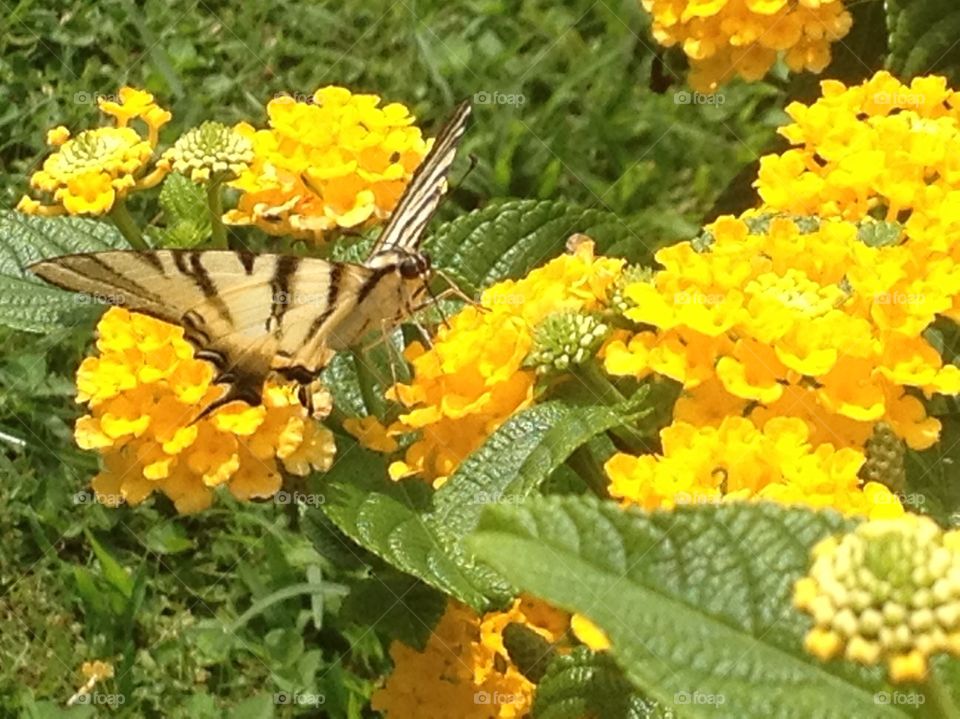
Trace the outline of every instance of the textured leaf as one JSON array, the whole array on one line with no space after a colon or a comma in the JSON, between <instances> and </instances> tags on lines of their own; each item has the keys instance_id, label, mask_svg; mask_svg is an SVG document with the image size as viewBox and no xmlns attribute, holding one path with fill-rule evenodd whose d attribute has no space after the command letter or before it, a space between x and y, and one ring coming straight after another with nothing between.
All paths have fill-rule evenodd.
<instances>
[{"instance_id":1,"label":"textured leaf","mask_svg":"<svg viewBox=\"0 0 960 719\"><path fill-rule=\"evenodd\" d=\"M158 200L164 212L166 227L162 233L160 242L163 247L187 248L199 245L211 234L211 226L204 189L180 173L170 173L162 185Z\"/></svg>"},{"instance_id":2,"label":"textured leaf","mask_svg":"<svg viewBox=\"0 0 960 719\"><path fill-rule=\"evenodd\" d=\"M833 512L817 513L768 505L734 505L645 514L591 498L546 497L513 507L491 507L484 513L469 544L478 556L519 587L560 607L586 615L605 631L612 643L612 653L636 688L665 707L677 706L684 715L738 717L906 717L900 707L875 703L874 693L883 689L882 673L836 662L825 665L804 652L801 640L810 620L791 606L793 582L808 570L810 548L821 538L853 525Z\"/></svg>"},{"instance_id":3,"label":"textured leaf","mask_svg":"<svg viewBox=\"0 0 960 719\"><path fill-rule=\"evenodd\" d=\"M49 218L25 215L14 211L0 211L0 323L19 330L38 332L47 332L63 327L65 316L98 302L97 298L62 291L43 282L25 270L26 266L40 259L64 254L129 248L118 229L108 223L82 218Z\"/></svg>"},{"instance_id":4,"label":"textured leaf","mask_svg":"<svg viewBox=\"0 0 960 719\"><path fill-rule=\"evenodd\" d=\"M413 577L393 572L380 571L373 577L358 583L344 600L340 613L341 619L356 622L359 626L370 627L374 621L379 636L392 640L396 640L421 651L446 609L446 596Z\"/></svg>"},{"instance_id":5,"label":"textured leaf","mask_svg":"<svg viewBox=\"0 0 960 719\"><path fill-rule=\"evenodd\" d=\"M502 502L515 502L530 494L573 452L592 437L626 421L624 415L605 407L572 407L557 401L537 406L510 419L485 444L465 460L443 487L435 492L418 479L392 483L386 476L386 459L352 444L344 447L337 462L324 478L325 496L323 511L345 534L392 565L477 608L486 606L489 599L506 599L512 591L494 572L476 563L463 547L463 539L474 526L484 505Z\"/></svg>"},{"instance_id":6,"label":"textured leaf","mask_svg":"<svg viewBox=\"0 0 960 719\"><path fill-rule=\"evenodd\" d=\"M633 262L649 258L652 244L612 212L583 208L556 201L512 200L492 204L443 225L424 243L424 250L431 256L434 265L452 277L463 291L471 295L501 279L519 277L563 252L569 236L576 233L587 234L596 241L598 253L625 257Z\"/></svg>"},{"instance_id":7,"label":"textured leaf","mask_svg":"<svg viewBox=\"0 0 960 719\"><path fill-rule=\"evenodd\" d=\"M675 716L670 710L666 710L636 693L612 658L606 653L595 653L584 647L577 647L570 655L557 657L548 666L546 674L538 685L532 711L534 719L581 719L586 716L608 719L668 719Z\"/></svg>"},{"instance_id":8,"label":"textured leaf","mask_svg":"<svg viewBox=\"0 0 960 719\"><path fill-rule=\"evenodd\" d=\"M960 76L960 46L956 43L960 32L960 8L954 0L887 0L887 16L889 53L886 65L905 82L915 76L935 73L948 75L955 82Z\"/></svg>"}]
</instances>

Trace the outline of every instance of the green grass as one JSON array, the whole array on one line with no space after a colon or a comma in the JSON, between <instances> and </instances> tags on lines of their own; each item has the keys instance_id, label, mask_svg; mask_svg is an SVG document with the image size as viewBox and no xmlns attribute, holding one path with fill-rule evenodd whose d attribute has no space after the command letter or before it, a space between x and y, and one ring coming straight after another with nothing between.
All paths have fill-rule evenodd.
<instances>
[{"instance_id":1,"label":"green grass","mask_svg":"<svg viewBox=\"0 0 960 719\"><path fill-rule=\"evenodd\" d=\"M767 84L729 87L720 106L684 105L649 88L653 56L646 18L635 0L510 0L226 3L214 2L6 0L0 35L0 196L5 207L14 204L45 155L44 131L61 123L75 131L101 122L92 98L127 84L149 88L175 115L163 134L164 144L205 119L264 122L264 103L280 91L308 95L319 85L339 83L411 105L426 128L435 128L456 101L482 92L522 96L522 104L478 104L464 147L478 162L442 212L449 217L502 197L552 198L611 209L655 246L693 234L729 182L771 142L784 99L782 90ZM221 502L216 510L191 518L178 518L164 500L114 511L76 500L96 470L96 460L72 444L71 426L80 409L72 401L72 376L92 337L90 325L43 338L0 331L0 432L15 438L0 441L0 716L93 716L93 708L60 709L80 684L79 667L84 660L110 658L118 675L99 689L125 697L110 715L209 717L310 716L313 709L274 705L273 692L298 690L324 693L330 717L373 716L364 704L376 680L389 666L385 651L391 635L403 632L402 617L365 632L376 617L360 603L386 600L360 591L343 601L339 591L360 587L376 562L356 549L321 554L304 535L300 513L274 504L236 506ZM272 601L274 591L320 577L331 590L322 607L306 594Z\"/></svg>"}]
</instances>

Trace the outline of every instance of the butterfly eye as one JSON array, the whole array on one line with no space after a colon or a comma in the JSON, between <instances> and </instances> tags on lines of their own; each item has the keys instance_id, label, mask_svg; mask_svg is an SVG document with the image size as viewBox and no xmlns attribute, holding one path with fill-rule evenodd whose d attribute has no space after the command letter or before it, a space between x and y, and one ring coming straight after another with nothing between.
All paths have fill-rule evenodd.
<instances>
[{"instance_id":1,"label":"butterfly eye","mask_svg":"<svg viewBox=\"0 0 960 719\"><path fill-rule=\"evenodd\" d=\"M416 255L410 255L404 258L399 264L399 269L401 276L405 279L415 279L421 277L429 271L431 265L430 260L426 255L418 254Z\"/></svg>"}]
</instances>

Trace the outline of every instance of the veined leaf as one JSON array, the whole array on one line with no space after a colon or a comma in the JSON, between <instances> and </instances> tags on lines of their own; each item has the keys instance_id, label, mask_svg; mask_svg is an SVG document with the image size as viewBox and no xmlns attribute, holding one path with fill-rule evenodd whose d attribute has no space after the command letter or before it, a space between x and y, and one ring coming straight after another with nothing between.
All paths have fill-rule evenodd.
<instances>
[{"instance_id":1,"label":"veined leaf","mask_svg":"<svg viewBox=\"0 0 960 719\"><path fill-rule=\"evenodd\" d=\"M76 217L63 217L51 218L25 215L15 211L0 211L0 323L19 330L35 332L48 332L62 327L64 315L76 312L84 307L99 303L99 299L59 290L32 276L24 267L43 258L66 254L129 248L117 229L109 223Z\"/></svg>"},{"instance_id":2,"label":"veined leaf","mask_svg":"<svg viewBox=\"0 0 960 719\"><path fill-rule=\"evenodd\" d=\"M536 406L510 419L480 448L467 458L442 488L434 492L419 480L390 481L387 477L385 457L353 445L343 446L337 464L324 476L325 500L323 511L349 537L398 568L479 609L492 600L504 600L511 595L511 588L485 566L478 566L463 545L463 538L472 530L484 505L517 501L529 495L580 446L594 436L625 422L628 417L608 407L574 407L558 401Z\"/></svg>"},{"instance_id":3,"label":"veined leaf","mask_svg":"<svg viewBox=\"0 0 960 719\"><path fill-rule=\"evenodd\" d=\"M581 719L586 716L602 717L606 719L670 719L675 716L672 711L664 709L636 693L612 658L605 652L594 653L585 647L577 647L571 654L557 657L551 662L544 677L538 684L532 711L534 719Z\"/></svg>"},{"instance_id":4,"label":"veined leaf","mask_svg":"<svg viewBox=\"0 0 960 719\"><path fill-rule=\"evenodd\" d=\"M957 69L960 52L956 40L960 32L960 7L952 0L886 0L889 53L886 66L906 82L916 75L937 73L949 75L954 82L958 79Z\"/></svg>"},{"instance_id":5,"label":"veined leaf","mask_svg":"<svg viewBox=\"0 0 960 719\"><path fill-rule=\"evenodd\" d=\"M869 670L839 662L824 664L804 652L801 641L810 619L791 607L793 583L808 570L810 549L821 537L847 530L853 523L830 511L821 513L761 504L690 508L647 514L587 497L569 498L545 497L517 506L488 508L468 545L487 563L515 585L565 609L582 613L604 630L612 642L611 651L635 687L665 707L676 707L685 715L768 719L772 717L906 717L905 709L875 701L875 692L891 690L882 683L882 669Z\"/></svg>"},{"instance_id":6,"label":"veined leaf","mask_svg":"<svg viewBox=\"0 0 960 719\"><path fill-rule=\"evenodd\" d=\"M520 276L563 252L569 236L576 233L587 234L596 241L598 253L625 257L633 262L648 258L651 252L650 242L612 212L574 206L560 201L512 200L492 204L443 225L424 243L424 249L431 257L434 265L453 278L461 290L472 296L491 284L502 279Z\"/></svg>"}]
</instances>

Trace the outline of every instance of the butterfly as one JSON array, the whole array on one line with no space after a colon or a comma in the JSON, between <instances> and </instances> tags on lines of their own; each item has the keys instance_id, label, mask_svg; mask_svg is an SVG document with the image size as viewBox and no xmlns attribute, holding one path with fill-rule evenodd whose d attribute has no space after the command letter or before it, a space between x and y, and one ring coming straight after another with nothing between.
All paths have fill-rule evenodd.
<instances>
[{"instance_id":1,"label":"butterfly","mask_svg":"<svg viewBox=\"0 0 960 719\"><path fill-rule=\"evenodd\" d=\"M211 250L111 251L60 256L36 262L28 268L47 282L67 290L107 297L110 302L182 327L185 339L195 347L195 357L211 362L216 370L214 382L226 390L202 411L197 420L237 399L255 407L261 403L263 382L272 374L299 385L301 402L311 403L310 387L335 352L354 346L372 329L394 326L424 305L432 270L429 256L418 250L426 227L448 188L447 177L472 108L466 101L459 105L439 133L362 265L286 254L257 254L247 251Z\"/></svg>"}]
</instances>

